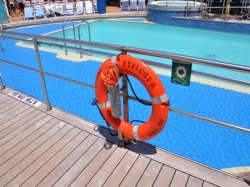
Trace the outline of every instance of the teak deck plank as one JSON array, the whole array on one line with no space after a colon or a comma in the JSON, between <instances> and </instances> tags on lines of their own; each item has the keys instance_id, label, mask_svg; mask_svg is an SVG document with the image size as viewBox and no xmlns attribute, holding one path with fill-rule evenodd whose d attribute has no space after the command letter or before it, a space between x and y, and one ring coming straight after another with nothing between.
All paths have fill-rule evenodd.
<instances>
[{"instance_id":1,"label":"teak deck plank","mask_svg":"<svg viewBox=\"0 0 250 187\"><path fill-rule=\"evenodd\" d=\"M96 137L97 136L91 136L87 137L85 141L84 141L66 158L50 173L50 175L43 179L44 180L40 182L38 186L42 186L40 187L47 186L51 186L60 179L60 177L68 171L74 163L76 163L79 159L83 159L88 163L90 160L91 162L91 157L87 157L92 155L91 154L99 151L100 148L101 150L101 144L102 144L101 140ZM83 165L78 165L80 168L85 166ZM90 155L86 156L84 155L87 154L90 153ZM62 185L65 186L67 185Z\"/></svg>"},{"instance_id":2,"label":"teak deck plank","mask_svg":"<svg viewBox=\"0 0 250 187\"><path fill-rule=\"evenodd\" d=\"M35 112L31 114L33 115L29 115L29 117L25 118L22 119L24 120L21 120L12 127L12 131L10 132L9 133L7 128L6 131L8 134L4 134L4 135L0 140L0 146L1 146L7 142L10 141L15 138L21 134L25 131L25 136L27 136L28 135L26 130L36 122L40 119L41 119L42 115L39 110Z\"/></svg>"},{"instance_id":3,"label":"teak deck plank","mask_svg":"<svg viewBox=\"0 0 250 187\"><path fill-rule=\"evenodd\" d=\"M39 158L25 169L10 182L8 186L19 186L23 183L29 178L40 168L45 164L58 152L65 146L80 133L80 130L75 128L74 128L55 144L48 150L42 154Z\"/></svg>"},{"instance_id":4,"label":"teak deck plank","mask_svg":"<svg viewBox=\"0 0 250 187\"><path fill-rule=\"evenodd\" d=\"M5 152L13 147L17 144L24 139L28 137L28 141L32 141L31 137L32 137L37 134L37 130L47 122L52 119L50 116L46 116L44 113L40 113L40 114L25 124L26 125L21 127L25 127L27 128L23 130L25 131L19 132L13 131L6 137L0 140L1 154L1 155ZM30 137L28 136L32 134L32 136ZM33 134L31 133L36 132ZM43 132L42 130L41 133ZM42 127L41 129L43 129Z\"/></svg>"},{"instance_id":5,"label":"teak deck plank","mask_svg":"<svg viewBox=\"0 0 250 187\"><path fill-rule=\"evenodd\" d=\"M17 102L19 101L13 101L15 102L7 103L9 102L2 104L5 105L6 103L6 106L1 107L0 120L3 120L1 121L5 120L6 117L10 114L17 110L21 107L23 106L25 106L20 103Z\"/></svg>"},{"instance_id":6,"label":"teak deck plank","mask_svg":"<svg viewBox=\"0 0 250 187\"><path fill-rule=\"evenodd\" d=\"M188 179L189 175L180 171L176 171L172 181L170 185L170 187L178 187L176 186L181 187L185 187Z\"/></svg>"},{"instance_id":7,"label":"teak deck plank","mask_svg":"<svg viewBox=\"0 0 250 187\"><path fill-rule=\"evenodd\" d=\"M163 165L158 162L157 162L153 160L151 160L143 175L137 185L139 187L149 187L153 186L154 182L156 179L161 169L161 168Z\"/></svg>"},{"instance_id":8,"label":"teak deck plank","mask_svg":"<svg viewBox=\"0 0 250 187\"><path fill-rule=\"evenodd\" d=\"M138 182L143 174L143 173L146 169L150 161L148 158L140 155L126 176L122 182L120 186L123 187L131 186L135 186Z\"/></svg>"},{"instance_id":9,"label":"teak deck plank","mask_svg":"<svg viewBox=\"0 0 250 187\"><path fill-rule=\"evenodd\" d=\"M44 112L43 107L35 108L4 94L0 94L0 135L0 186L78 186L86 186L91 187L102 186L106 186L110 187L115 186L140 186L144 187L149 186L168 186L179 187L183 186L192 187L238 186L245 187L249 186L245 182L223 172L202 165L165 151L140 142L132 143L125 148L120 147L118 138L110 135L106 128L100 127L93 129L96 125L66 113L54 108L52 111Z\"/></svg>"},{"instance_id":10,"label":"teak deck plank","mask_svg":"<svg viewBox=\"0 0 250 187\"><path fill-rule=\"evenodd\" d=\"M204 180L203 187L217 187L217 185L212 184L205 181Z\"/></svg>"},{"instance_id":11,"label":"teak deck plank","mask_svg":"<svg viewBox=\"0 0 250 187\"><path fill-rule=\"evenodd\" d=\"M58 164L62 161L75 149L83 142L88 140L86 138L86 133L80 133L64 147L46 163L38 170L27 180L21 185L24 186L35 186L39 184L48 174L56 168Z\"/></svg>"},{"instance_id":12,"label":"teak deck plank","mask_svg":"<svg viewBox=\"0 0 250 187\"><path fill-rule=\"evenodd\" d=\"M12 180L12 179L33 162L42 154L46 151L55 143L67 133L71 128L64 127L62 128L58 131L51 137L49 138L36 149L27 156L22 160L19 162L10 170L3 176L0 178L1 184L6 184ZM5 180L5 181L1 181L1 179L4 178ZM63 122L58 122L61 123ZM59 125L61 124L56 124Z\"/></svg>"},{"instance_id":13,"label":"teak deck plank","mask_svg":"<svg viewBox=\"0 0 250 187\"><path fill-rule=\"evenodd\" d=\"M187 186L185 187L202 187L203 181L200 179L196 178L192 176L189 176L188 183L187 181Z\"/></svg>"},{"instance_id":14,"label":"teak deck plank","mask_svg":"<svg viewBox=\"0 0 250 187\"><path fill-rule=\"evenodd\" d=\"M52 119L52 120L47 123L50 124L51 124L52 128L51 128L30 144L27 146L17 154L6 162L0 166L0 176L1 176L7 171L13 167L19 162L29 155L31 153L45 141L48 139L62 127L58 126L55 125L58 121L57 119ZM2 178L0 180L0 184L2 184L1 180ZM53 126L54 124L55 126Z\"/></svg>"},{"instance_id":15,"label":"teak deck plank","mask_svg":"<svg viewBox=\"0 0 250 187\"><path fill-rule=\"evenodd\" d=\"M38 129L48 122L48 121L52 119L52 117L48 116L45 117L35 123L30 123L33 125L21 133L17 135L17 136L10 140L6 139L3 139L3 141L1 141L1 154L5 153L8 150L14 146L25 138L31 134ZM44 113L43 116L45 116ZM42 127L41 129L43 129Z\"/></svg>"},{"instance_id":16,"label":"teak deck plank","mask_svg":"<svg viewBox=\"0 0 250 187\"><path fill-rule=\"evenodd\" d=\"M112 148L108 150L104 148L105 141L102 139L98 139L98 145L97 143L90 148L75 165L74 169L75 168L81 168L82 170L71 184L70 186L86 186L86 185L88 182L94 175L97 171L110 155L114 151L115 147L116 146L112 146ZM63 184L63 186L68 186L68 184Z\"/></svg>"},{"instance_id":17,"label":"teak deck plank","mask_svg":"<svg viewBox=\"0 0 250 187\"><path fill-rule=\"evenodd\" d=\"M129 150L122 148L117 148L104 164L95 175L87 185L89 187L98 187L102 186L111 174L112 172L120 162L127 152Z\"/></svg>"},{"instance_id":18,"label":"teak deck plank","mask_svg":"<svg viewBox=\"0 0 250 187\"><path fill-rule=\"evenodd\" d=\"M119 186L123 179L134 163L138 156L137 154L131 151L128 151L127 153L120 162L108 179L104 184L103 186L106 187Z\"/></svg>"},{"instance_id":19,"label":"teak deck plank","mask_svg":"<svg viewBox=\"0 0 250 187\"><path fill-rule=\"evenodd\" d=\"M3 118L0 119L0 127L6 123L4 122L6 122L13 119L14 118L18 118L20 114L21 116L23 112L29 108L30 108L30 106L22 104L18 104L16 105L9 110L5 112L1 115L3 115Z\"/></svg>"},{"instance_id":20,"label":"teak deck plank","mask_svg":"<svg viewBox=\"0 0 250 187\"><path fill-rule=\"evenodd\" d=\"M37 113L38 112L33 109L35 108L30 108L28 109L24 112L21 114L20 114L18 118L14 118L10 120L9 121L4 123L1 127L0 134L0 138L2 138L20 126L20 124L22 124L28 121L28 120L32 119L31 117L33 112Z\"/></svg>"},{"instance_id":21,"label":"teak deck plank","mask_svg":"<svg viewBox=\"0 0 250 187\"><path fill-rule=\"evenodd\" d=\"M17 102L11 98L6 96L6 97L1 100L0 101L0 114L1 114L8 109L7 107L12 103Z\"/></svg>"}]
</instances>

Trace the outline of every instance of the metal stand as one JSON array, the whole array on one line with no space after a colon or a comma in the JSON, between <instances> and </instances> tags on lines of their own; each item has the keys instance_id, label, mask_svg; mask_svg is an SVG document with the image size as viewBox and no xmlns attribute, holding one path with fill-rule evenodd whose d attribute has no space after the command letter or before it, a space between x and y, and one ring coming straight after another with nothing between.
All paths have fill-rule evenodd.
<instances>
[{"instance_id":1,"label":"metal stand","mask_svg":"<svg viewBox=\"0 0 250 187\"><path fill-rule=\"evenodd\" d=\"M33 39L35 52L36 52L36 56L38 65L39 72L40 74L40 78L42 86L44 96L47 108L47 111L50 111L52 109L50 104L49 103L47 91L44 77L44 73L43 73L41 61L39 52L38 47L37 39Z\"/></svg>"},{"instance_id":2,"label":"metal stand","mask_svg":"<svg viewBox=\"0 0 250 187\"><path fill-rule=\"evenodd\" d=\"M5 88L5 86L4 86L2 81L1 74L0 75L0 90L4 90Z\"/></svg>"},{"instance_id":3,"label":"metal stand","mask_svg":"<svg viewBox=\"0 0 250 187\"><path fill-rule=\"evenodd\" d=\"M129 116L128 105L129 107L128 98L128 84L127 77L124 75L122 75L122 84L123 106L123 110L124 120L125 122L129 122ZM123 147L125 147L131 143L130 140L127 139L122 137L121 131L118 130L118 136L119 140L121 140L123 144ZM126 51L122 51L122 54L126 54Z\"/></svg>"}]
</instances>

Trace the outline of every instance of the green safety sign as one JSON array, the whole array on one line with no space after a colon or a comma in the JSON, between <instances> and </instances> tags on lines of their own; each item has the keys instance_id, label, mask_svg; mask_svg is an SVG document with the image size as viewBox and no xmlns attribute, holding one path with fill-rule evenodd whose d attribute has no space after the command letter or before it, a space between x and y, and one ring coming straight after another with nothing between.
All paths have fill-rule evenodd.
<instances>
[{"instance_id":1,"label":"green safety sign","mask_svg":"<svg viewBox=\"0 0 250 187\"><path fill-rule=\"evenodd\" d=\"M173 61L172 66L171 82L174 83L183 85L188 86L190 85L190 81L192 68L192 64L190 63L186 63L175 61Z\"/></svg>"}]
</instances>

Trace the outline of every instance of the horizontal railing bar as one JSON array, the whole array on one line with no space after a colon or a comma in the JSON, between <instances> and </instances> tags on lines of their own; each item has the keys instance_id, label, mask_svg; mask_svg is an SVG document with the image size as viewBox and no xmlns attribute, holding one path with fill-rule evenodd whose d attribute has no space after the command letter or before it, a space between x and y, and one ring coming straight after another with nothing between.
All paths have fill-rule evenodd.
<instances>
[{"instance_id":1,"label":"horizontal railing bar","mask_svg":"<svg viewBox=\"0 0 250 187\"><path fill-rule=\"evenodd\" d=\"M195 114L184 111L177 109L171 108L170 106L170 111L184 115L198 119L212 123L220 125L226 127L237 130L244 132L250 133L250 129L242 127L237 126L232 124L220 121L205 117Z\"/></svg>"},{"instance_id":2,"label":"horizontal railing bar","mask_svg":"<svg viewBox=\"0 0 250 187\"><path fill-rule=\"evenodd\" d=\"M197 71L193 71L192 69L192 72L193 74L209 78L213 78L223 80L225 81L234 83L239 84L246 86L250 86L250 82L245 81L231 78L227 77L224 77L216 75L206 73Z\"/></svg>"},{"instance_id":3,"label":"horizontal railing bar","mask_svg":"<svg viewBox=\"0 0 250 187\"><path fill-rule=\"evenodd\" d=\"M211 9L216 8L217 9L221 8L222 10L223 6L219 7L221 6L216 7L210 6L212 7L208 6L210 7L204 7L207 8L213 8ZM230 10L232 8L240 8L241 10L242 6L230 6Z\"/></svg>"},{"instance_id":4,"label":"horizontal railing bar","mask_svg":"<svg viewBox=\"0 0 250 187\"><path fill-rule=\"evenodd\" d=\"M93 85L88 84L84 83L71 79L67 78L57 75L46 72L44 72L44 74L58 79L66 81L71 83L78 84L78 85L90 88L95 88L95 86Z\"/></svg>"},{"instance_id":5,"label":"horizontal railing bar","mask_svg":"<svg viewBox=\"0 0 250 187\"><path fill-rule=\"evenodd\" d=\"M39 44L41 44L51 46L62 48L65 48L73 50L80 52L83 52L95 54L99 54L101 55L111 57L109 56L117 55L115 54L109 53L92 50L89 50L81 48L79 48L71 46L65 46L61 44L52 43L40 41L36 42ZM11 37L4 36L6 37L4 37L0 35L0 38L6 38L12 40L19 40L24 42L33 43L33 41L31 40L17 38Z\"/></svg>"},{"instance_id":6,"label":"horizontal railing bar","mask_svg":"<svg viewBox=\"0 0 250 187\"><path fill-rule=\"evenodd\" d=\"M35 72L39 73L39 71L35 69L25 66L11 62L6 60L0 59L0 63L1 62L15 66L21 68L29 70Z\"/></svg>"},{"instance_id":7,"label":"horizontal railing bar","mask_svg":"<svg viewBox=\"0 0 250 187\"><path fill-rule=\"evenodd\" d=\"M216 75L210 74L203 72L198 71L196 70L192 70L192 74L201 76L209 78L213 78L226 81L229 82L231 82L244 85L245 86L250 86L250 82L245 81L231 78L227 77L224 77ZM144 60L143 60L146 64L151 65L153 66L162 68L171 70L172 68L172 66L165 64L158 63L150 61Z\"/></svg>"},{"instance_id":8,"label":"horizontal railing bar","mask_svg":"<svg viewBox=\"0 0 250 187\"><path fill-rule=\"evenodd\" d=\"M67 78L57 75L46 72L43 72L44 75L46 75L56 78L66 81L77 84L83 86L91 88L94 88L95 86L88 84L84 83L74 80ZM21 68L33 71L34 72L40 73L38 72L40 71L29 67L14 63L1 59L0 60L1 62L15 66Z\"/></svg>"},{"instance_id":9,"label":"horizontal railing bar","mask_svg":"<svg viewBox=\"0 0 250 187\"><path fill-rule=\"evenodd\" d=\"M92 53L93 54L98 54L109 57L116 55L116 54L109 53L92 50L84 49L71 46L65 46L61 44L57 44L48 42L43 42L41 41L37 43L50 46L53 46L61 48L66 48L80 52ZM197 75L206 77L210 78L214 78L226 81L235 83L240 84L247 86L250 86L250 82L234 79L226 77L219 76L197 71L192 70L192 73ZM169 69L171 70L171 66L169 65L159 63L146 60L143 61L149 65L151 65L157 67ZM17 38L13 38L7 37L9 39L19 40L32 43L34 42L30 40L21 39ZM2 37L1 35L0 37Z\"/></svg>"},{"instance_id":10,"label":"horizontal railing bar","mask_svg":"<svg viewBox=\"0 0 250 187\"><path fill-rule=\"evenodd\" d=\"M237 130L248 133L250 133L250 129L241 127L228 123L223 122L218 120L216 120L202 116L188 112L177 109L170 107L169 111L170 110L172 112L178 113L184 115L198 119L212 123L226 127ZM140 102L134 97L129 95L128 98L135 101ZM148 104L152 103L151 102L147 100L141 99L140 100Z\"/></svg>"},{"instance_id":11,"label":"horizontal railing bar","mask_svg":"<svg viewBox=\"0 0 250 187\"><path fill-rule=\"evenodd\" d=\"M204 59L188 56L181 55L177 54L161 52L149 50L139 49L126 47L123 49L127 52L139 54L143 55L152 56L163 58L171 59L182 62L198 64L203 65L220 68L227 69L234 71L238 71L248 73L250 73L250 66L246 66L228 63L221 62L219 61L215 61Z\"/></svg>"},{"instance_id":12,"label":"horizontal railing bar","mask_svg":"<svg viewBox=\"0 0 250 187\"><path fill-rule=\"evenodd\" d=\"M16 40L30 43L33 43L33 41L31 40L19 38L12 37L0 35L0 38L12 40L18 41Z\"/></svg>"},{"instance_id":13,"label":"horizontal railing bar","mask_svg":"<svg viewBox=\"0 0 250 187\"><path fill-rule=\"evenodd\" d=\"M70 39L65 39L56 37L52 37L37 35L28 34L20 33L11 32L3 31L0 30L0 34L3 34L3 36L8 35L21 36L30 38L34 38L39 39L60 42L66 42L72 44L84 45L94 47L100 48L104 48L112 50L117 50L119 51L125 47L121 46L113 45L109 44L106 44L94 42L82 41Z\"/></svg>"},{"instance_id":14,"label":"horizontal railing bar","mask_svg":"<svg viewBox=\"0 0 250 187\"><path fill-rule=\"evenodd\" d=\"M66 46L59 44L52 43L46 42L39 42L37 43L46 45L50 46L53 46L61 48L66 48L77 51L82 52L90 53L95 54L99 54L101 55L111 57L109 56L117 55L115 54L102 52L93 50L89 50L75 47L71 46ZM216 75L214 75L206 73L193 70L192 71L193 74L209 78L213 78L226 81L235 83L247 86L250 86L250 82L234 79L228 77L224 77ZM171 69L171 66L169 65L159 63L145 60L143 61L148 64L153 66L167 69ZM28 40L20 39L23 41L32 43L32 41ZM14 38L14 41L15 39L19 40L19 38ZM9 38L8 36L8 39L13 39L13 38Z\"/></svg>"},{"instance_id":15,"label":"horizontal railing bar","mask_svg":"<svg viewBox=\"0 0 250 187\"><path fill-rule=\"evenodd\" d=\"M127 52L135 53L145 55L171 59L183 62L203 65L220 68L227 69L234 71L238 71L248 73L250 73L250 67L248 66L239 65L235 64L227 63L219 61L215 61L204 59L176 54L170 53L147 50L136 48L129 48L131 47L113 45L94 42L80 41L69 39L64 39L53 37L43 36L33 35L21 33L8 32L4 31L0 31L0 33L10 35L15 35L19 36L30 37L40 39L57 41L62 42L67 42L72 44L76 44L84 46L85 45L93 47L102 48L121 51L123 50Z\"/></svg>"},{"instance_id":16,"label":"horizontal railing bar","mask_svg":"<svg viewBox=\"0 0 250 187\"><path fill-rule=\"evenodd\" d=\"M85 53L99 54L104 56L108 56L108 57L116 55L116 54L109 53L97 51L92 49L92 50L85 49L72 46L66 46L59 44L50 43L46 42L38 42L39 44L52 46L61 48L65 48L77 51L78 52L84 52L82 53L87 52Z\"/></svg>"},{"instance_id":17,"label":"horizontal railing bar","mask_svg":"<svg viewBox=\"0 0 250 187\"><path fill-rule=\"evenodd\" d=\"M170 111L178 113L195 118L213 123L227 127L245 132L246 132L250 133L250 129L245 128L233 125L232 124L223 122L209 118L205 117L195 114L180 110L172 108L170 108ZM96 86L92 85L84 83L74 80L70 79L57 75L52 74L47 72L43 72L43 74L59 79L73 83L78 84L78 85L94 89L95 87ZM2 62L15 66L33 71L39 73L39 71L35 69L31 68L18 64L13 63L5 60L0 59ZM128 97L128 98L138 102L138 101L135 97L129 96ZM141 100L147 103L151 103L149 101L142 99Z\"/></svg>"}]
</instances>

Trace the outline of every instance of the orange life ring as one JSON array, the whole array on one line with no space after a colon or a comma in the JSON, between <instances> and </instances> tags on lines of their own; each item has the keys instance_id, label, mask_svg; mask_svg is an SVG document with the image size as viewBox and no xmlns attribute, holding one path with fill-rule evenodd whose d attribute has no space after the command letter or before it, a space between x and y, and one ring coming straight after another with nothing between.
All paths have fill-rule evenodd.
<instances>
[{"instance_id":1,"label":"orange life ring","mask_svg":"<svg viewBox=\"0 0 250 187\"><path fill-rule=\"evenodd\" d=\"M95 85L95 92L96 96L97 104L101 112L108 124L109 124L116 130L121 130L123 137L130 140L147 140L152 138L159 134L164 127L168 117L169 103L166 92L162 83L158 77L152 69L147 65L140 60L128 55L119 55L110 58L105 61L102 65L98 71L96 78ZM109 103L107 90L108 88L104 83L103 79L101 78L101 74L103 70L103 67L108 64L115 64L118 66L120 75L123 74L127 74L136 77L145 87L149 94L151 98L152 104L152 112L150 117L148 121L138 126L135 126L119 118L114 118L112 115L112 109Z\"/></svg>"}]
</instances>

